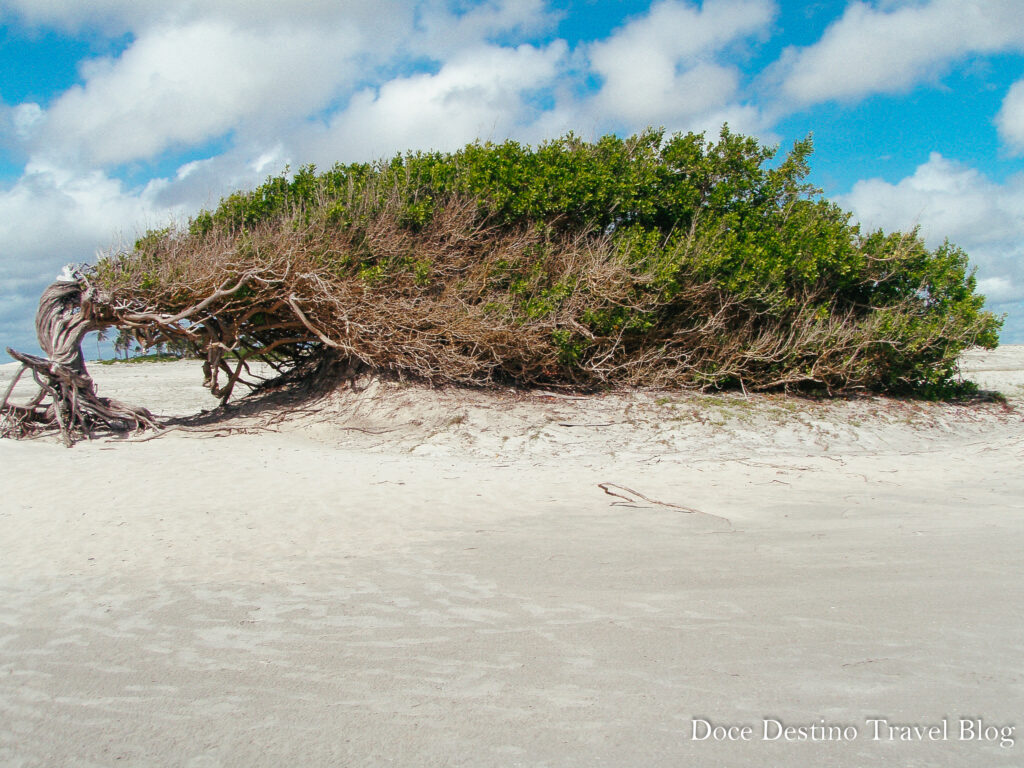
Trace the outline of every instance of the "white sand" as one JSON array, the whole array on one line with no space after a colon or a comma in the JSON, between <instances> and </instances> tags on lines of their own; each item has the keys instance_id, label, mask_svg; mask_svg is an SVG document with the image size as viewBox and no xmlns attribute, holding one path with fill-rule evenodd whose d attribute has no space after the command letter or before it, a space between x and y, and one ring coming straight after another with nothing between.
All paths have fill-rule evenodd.
<instances>
[{"instance_id":1,"label":"white sand","mask_svg":"<svg viewBox=\"0 0 1024 768\"><path fill-rule=\"evenodd\" d=\"M1015 766L1024 764L1024 659L1022 553L1024 549L1024 347L1005 347L966 358L979 383L1010 395L1010 409L870 400L819 404L795 398L642 394L588 398L435 391L381 384L330 398L285 419L263 414L220 424L250 432L176 433L145 442L100 440L65 449L52 440L0 441L0 766ZM92 367L101 391L169 416L213 406L195 363ZM764 717L795 725L855 726L854 741L763 741ZM753 727L750 741L693 741L692 718ZM947 740L902 741L866 719L925 726L948 721ZM960 717L1013 728L1013 747L960 737ZM608 481L706 514L611 497L597 485ZM0 366L0 382L7 382L16 366Z\"/></svg>"}]
</instances>

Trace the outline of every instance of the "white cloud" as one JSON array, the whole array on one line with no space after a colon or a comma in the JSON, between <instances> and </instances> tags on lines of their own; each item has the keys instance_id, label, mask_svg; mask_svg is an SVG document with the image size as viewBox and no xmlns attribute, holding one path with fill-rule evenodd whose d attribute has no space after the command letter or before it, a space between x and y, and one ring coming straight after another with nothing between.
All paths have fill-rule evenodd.
<instances>
[{"instance_id":1,"label":"white cloud","mask_svg":"<svg viewBox=\"0 0 1024 768\"><path fill-rule=\"evenodd\" d=\"M445 60L455 53L493 41L494 38L515 33L527 35L550 30L558 19L547 6L546 0L492 0L466 8L464 3L459 3L457 8L453 8L452 0L429 0L420 11L415 33L408 43L413 51Z\"/></svg>"},{"instance_id":2,"label":"white cloud","mask_svg":"<svg viewBox=\"0 0 1024 768\"><path fill-rule=\"evenodd\" d=\"M848 194L836 198L840 205L851 211L867 230L906 231L918 226L930 247L937 247L946 238L966 251L977 266L980 290L993 303L1024 300L1024 176L1017 176L1002 184L995 183L976 170L932 153L928 161L917 168L913 174L894 184L878 179L858 181Z\"/></svg>"},{"instance_id":3,"label":"white cloud","mask_svg":"<svg viewBox=\"0 0 1024 768\"><path fill-rule=\"evenodd\" d=\"M1013 84L1005 97L1001 108L996 118L996 124L1003 141L1017 154L1024 154L1024 78Z\"/></svg>"},{"instance_id":4,"label":"white cloud","mask_svg":"<svg viewBox=\"0 0 1024 768\"><path fill-rule=\"evenodd\" d=\"M19 105L12 110L12 119L15 135L20 139L25 140L30 136L36 126L43 118L43 111L39 105L35 103L24 103Z\"/></svg>"},{"instance_id":5,"label":"white cloud","mask_svg":"<svg viewBox=\"0 0 1024 768\"><path fill-rule=\"evenodd\" d=\"M1024 25L1021 20L1021 0L932 0L928 2L886 3L882 9L860 2L851 3L841 18L827 29L820 41L809 47L787 49L773 73L781 82L782 93L789 100L801 105L830 100L850 100L876 93L897 93L907 91L918 82L940 76L950 64L971 54L1024 50Z\"/></svg>"},{"instance_id":6,"label":"white cloud","mask_svg":"<svg viewBox=\"0 0 1024 768\"><path fill-rule=\"evenodd\" d=\"M292 161L291 154L282 142L271 145L248 143L233 147L222 153L198 160L191 161L179 166L173 177L161 180L149 190L148 202L159 209L180 211L184 214L192 214L201 209L215 208L220 199L240 189L251 189L264 181L269 176L281 173Z\"/></svg>"},{"instance_id":7,"label":"white cloud","mask_svg":"<svg viewBox=\"0 0 1024 768\"><path fill-rule=\"evenodd\" d=\"M33 26L53 26L66 30L75 30L85 26L113 26L119 33L131 28L131 24L153 16L156 12L165 13L167 8L158 9L158 2L123 0L94 0L89 3L79 3L72 0L4 0L0 5L0 20L16 20L21 23Z\"/></svg>"},{"instance_id":8,"label":"white cloud","mask_svg":"<svg viewBox=\"0 0 1024 768\"><path fill-rule=\"evenodd\" d=\"M127 190L121 182L95 170L80 174L40 163L32 163L18 182L8 189L0 191L0 283L8 284L54 276L63 264L77 260L92 260L97 249L109 247L119 232L130 238L138 234L135 230L124 232L126 226L142 229L151 226L162 226L183 213L181 209L159 205L153 201L168 182L156 179L140 190Z\"/></svg>"},{"instance_id":9,"label":"white cloud","mask_svg":"<svg viewBox=\"0 0 1024 768\"><path fill-rule=\"evenodd\" d=\"M604 40L592 44L587 52L592 70L603 79L602 86L589 105L591 114L609 124L622 123L630 130L661 124L674 130L688 128L691 124L730 107L740 95L740 74L737 68L719 63L715 59L722 49L742 39L764 32L774 17L774 4L751 0L708 0L700 7L676 0L664 0L652 6L648 14L631 21Z\"/></svg>"},{"instance_id":10,"label":"white cloud","mask_svg":"<svg viewBox=\"0 0 1024 768\"><path fill-rule=\"evenodd\" d=\"M526 130L539 115L528 99L530 94L553 84L567 50L564 42L558 41L543 48L523 45L513 49L495 46L482 47L459 55L449 61L435 74L419 74L392 80L377 88L365 89L354 95L346 108L332 118L326 128L308 131L304 139L300 139L297 154L302 163L307 156L323 166L341 160L365 160L379 158L407 148L450 150L476 139L500 139Z\"/></svg>"},{"instance_id":11,"label":"white cloud","mask_svg":"<svg viewBox=\"0 0 1024 768\"><path fill-rule=\"evenodd\" d=\"M8 189L0 189L0 330L0 351L5 345L31 352L35 345L32 318L41 291L68 262L93 262L97 253L117 244L116 238L122 236L129 242L148 227L164 226L185 214L183 208L163 206L155 201L166 182L156 181L139 190L126 189L122 183L99 172L72 173L57 167L37 163L29 166L21 179Z\"/></svg>"},{"instance_id":12,"label":"white cloud","mask_svg":"<svg viewBox=\"0 0 1024 768\"><path fill-rule=\"evenodd\" d=\"M465 56L486 47L486 40L549 30L555 21L544 0L493 0L469 6L450 0L428 0L424 3L316 0L281 3L276 0L149 1L101 0L86 14L80 4L49 1L7 0L23 19L38 24L85 25L109 15L133 30L134 38L121 53L80 63L83 82L65 91L44 111L35 103L7 109L7 132L21 142L21 152L75 167L108 166L153 158L165 151L195 146L231 133L235 141L272 143L287 139L308 119L352 98L355 104L365 107L366 91L352 96L356 85L378 77L375 66L403 67L408 59L434 59L451 75ZM403 83L417 78L399 78L381 86L382 93L400 91ZM492 120L475 120L481 130L505 120L499 113ZM501 114L503 107L488 101L486 106Z\"/></svg>"},{"instance_id":13,"label":"white cloud","mask_svg":"<svg viewBox=\"0 0 1024 768\"><path fill-rule=\"evenodd\" d=\"M200 143L223 134L248 121L270 128L324 106L354 72L350 58L358 36L352 29L290 29L251 32L220 21L198 21L182 27L158 27L144 34L118 57L89 61L81 67L86 84L69 89L42 115L33 116L36 132L31 144L38 153L61 156L64 161L105 165L152 157L169 148Z\"/></svg>"},{"instance_id":14,"label":"white cloud","mask_svg":"<svg viewBox=\"0 0 1024 768\"><path fill-rule=\"evenodd\" d=\"M342 20L368 29L391 30L393 25L406 26L412 22L415 4L402 0L260 0L91 0L85 3L78 0L1 0L0 5L0 19L6 16L31 26L50 26L65 30L99 29L113 35L142 30L157 24L187 24L200 19L219 19L260 27L271 27L282 22L290 24L300 19L311 26L333 25Z\"/></svg>"},{"instance_id":15,"label":"white cloud","mask_svg":"<svg viewBox=\"0 0 1024 768\"><path fill-rule=\"evenodd\" d=\"M381 60L394 53L444 58L456 51L476 46L511 33L531 34L552 29L559 15L549 9L547 0L351 0L89 0L0 0L0 23L6 18L31 27L53 27L68 31L99 30L112 37L127 33L141 35L156 27L183 27L198 22L219 21L250 30L277 31L295 28L325 30L341 27L360 29L362 51Z\"/></svg>"},{"instance_id":16,"label":"white cloud","mask_svg":"<svg viewBox=\"0 0 1024 768\"><path fill-rule=\"evenodd\" d=\"M675 129L683 132L692 131L696 133L704 133L709 140L717 140L723 125L727 123L731 132L757 138L763 144L767 146L780 144L782 139L772 128L764 112L756 106L748 104L731 103L690 118Z\"/></svg>"},{"instance_id":17,"label":"white cloud","mask_svg":"<svg viewBox=\"0 0 1024 768\"><path fill-rule=\"evenodd\" d=\"M38 352L37 342L34 335L32 319L37 307L39 291L34 291L34 298L27 294L11 294L11 288L0 287L0 363L10 361L4 354L4 350L8 347L31 354Z\"/></svg>"}]
</instances>

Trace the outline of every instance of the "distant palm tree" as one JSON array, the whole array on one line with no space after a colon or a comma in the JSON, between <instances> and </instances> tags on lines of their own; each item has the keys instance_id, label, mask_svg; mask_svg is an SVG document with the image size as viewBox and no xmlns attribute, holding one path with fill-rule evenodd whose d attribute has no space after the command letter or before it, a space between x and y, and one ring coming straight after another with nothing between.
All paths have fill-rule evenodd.
<instances>
[{"instance_id":1,"label":"distant palm tree","mask_svg":"<svg viewBox=\"0 0 1024 768\"><path fill-rule=\"evenodd\" d=\"M129 330L121 328L114 342L114 347L115 355L119 352L124 352L124 360L127 360L135 347L136 340Z\"/></svg>"},{"instance_id":2,"label":"distant palm tree","mask_svg":"<svg viewBox=\"0 0 1024 768\"><path fill-rule=\"evenodd\" d=\"M108 329L102 329L96 332L97 360L102 360L101 342L108 340Z\"/></svg>"}]
</instances>

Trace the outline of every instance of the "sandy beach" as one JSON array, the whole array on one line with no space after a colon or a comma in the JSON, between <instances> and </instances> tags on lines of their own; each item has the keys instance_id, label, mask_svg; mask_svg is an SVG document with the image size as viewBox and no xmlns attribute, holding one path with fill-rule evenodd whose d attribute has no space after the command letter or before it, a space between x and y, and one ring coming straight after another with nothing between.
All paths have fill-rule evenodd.
<instances>
[{"instance_id":1,"label":"sandy beach","mask_svg":"<svg viewBox=\"0 0 1024 768\"><path fill-rule=\"evenodd\" d=\"M285 410L265 408L149 440L98 439L66 449L55 439L0 442L0 765L7 766L850 766L1016 766L1024 763L1024 568L1024 346L966 355L967 376L1007 400L967 406L873 398L827 401L772 395L652 392L570 397L559 393L465 392L375 381ZM99 391L169 417L187 417L217 404L202 387L199 362L91 366ZM18 369L0 365L0 387Z\"/></svg>"}]
</instances>

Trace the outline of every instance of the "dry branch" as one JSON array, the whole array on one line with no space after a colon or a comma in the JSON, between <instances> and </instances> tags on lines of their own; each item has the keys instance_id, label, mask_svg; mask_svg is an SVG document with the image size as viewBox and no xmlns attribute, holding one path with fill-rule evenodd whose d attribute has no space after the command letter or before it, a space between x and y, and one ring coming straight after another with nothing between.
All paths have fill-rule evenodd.
<instances>
[{"instance_id":1,"label":"dry branch","mask_svg":"<svg viewBox=\"0 0 1024 768\"><path fill-rule=\"evenodd\" d=\"M636 504L637 498L652 504L672 508L689 514L700 513L701 510L668 502L664 502L652 499L641 493L630 488L613 483L607 482L597 484L608 495L622 499L631 504ZM611 490L613 487L630 495L628 496Z\"/></svg>"}]
</instances>

